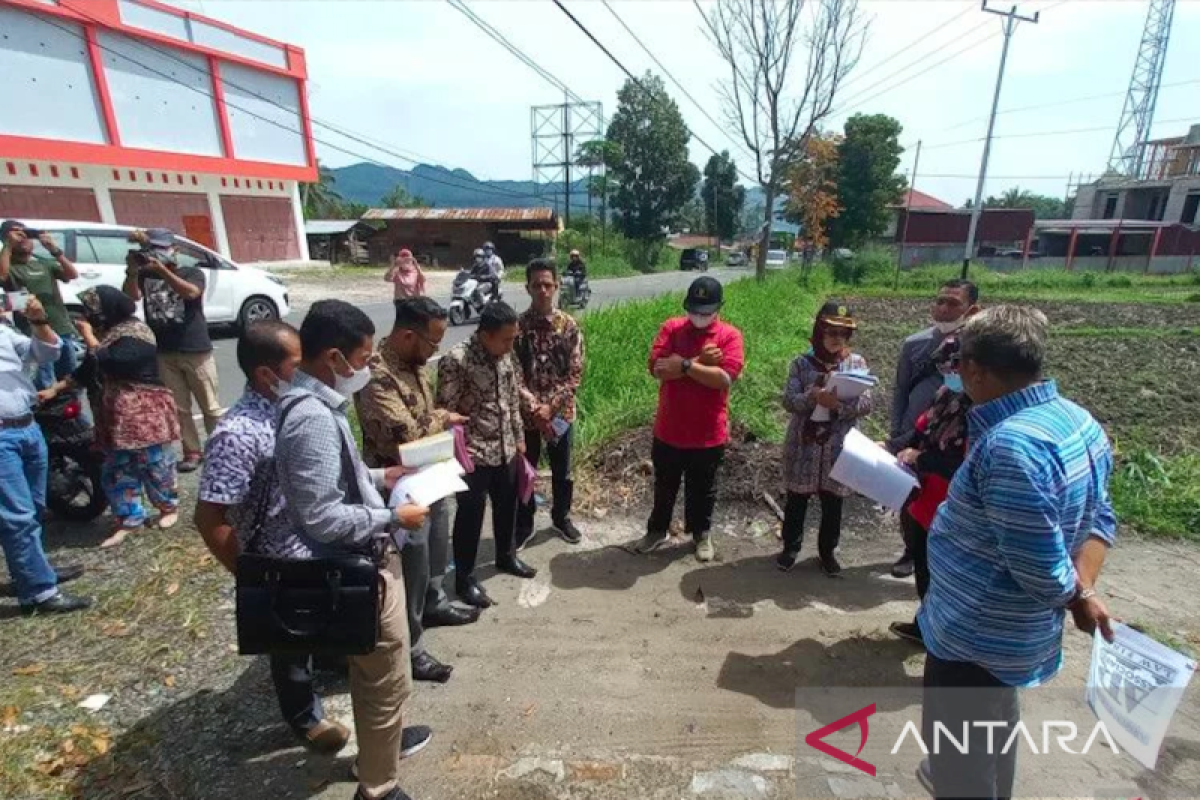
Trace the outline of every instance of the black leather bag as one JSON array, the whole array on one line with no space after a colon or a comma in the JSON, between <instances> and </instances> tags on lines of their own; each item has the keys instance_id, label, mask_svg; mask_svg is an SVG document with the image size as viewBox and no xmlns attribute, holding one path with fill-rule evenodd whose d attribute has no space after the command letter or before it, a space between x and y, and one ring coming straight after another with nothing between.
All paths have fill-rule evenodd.
<instances>
[{"instance_id":1,"label":"black leather bag","mask_svg":"<svg viewBox=\"0 0 1200 800\"><path fill-rule=\"evenodd\" d=\"M289 559L252 552L267 522L275 480L274 458L260 464L266 484L260 488L251 535L236 564L236 613L239 654L287 654L360 655L370 653L378 643L380 619L380 579L377 561L365 555L352 554L308 559ZM343 440L342 465L344 475L348 475L348 501L362 502L349 445ZM282 410L280 428L288 413L306 398L301 398Z\"/></svg>"}]
</instances>

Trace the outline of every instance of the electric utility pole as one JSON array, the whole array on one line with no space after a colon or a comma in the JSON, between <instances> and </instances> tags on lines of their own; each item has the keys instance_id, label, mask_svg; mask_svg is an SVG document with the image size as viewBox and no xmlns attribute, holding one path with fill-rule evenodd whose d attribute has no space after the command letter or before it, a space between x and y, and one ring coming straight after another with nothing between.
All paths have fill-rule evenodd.
<instances>
[{"instance_id":1,"label":"electric utility pole","mask_svg":"<svg viewBox=\"0 0 1200 800\"><path fill-rule=\"evenodd\" d=\"M982 207L982 201L994 128L1005 70L1009 45L1017 23L1021 21L1037 24L1041 12L1034 13L1033 18L1017 14L1017 6L1013 5L1009 11L1001 11L988 7L987 0L983 0L981 8L985 12L1004 17L1003 27L1004 41L991 111L988 123L978 180L971 216L962 269L963 279L968 278L970 262L974 254L977 230Z\"/></svg>"}]
</instances>

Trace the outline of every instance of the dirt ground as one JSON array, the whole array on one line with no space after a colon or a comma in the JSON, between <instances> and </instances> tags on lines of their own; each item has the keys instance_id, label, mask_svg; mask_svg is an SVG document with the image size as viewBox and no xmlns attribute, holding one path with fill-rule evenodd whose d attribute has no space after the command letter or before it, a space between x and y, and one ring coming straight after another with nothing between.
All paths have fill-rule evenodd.
<instances>
[{"instance_id":1,"label":"dirt ground","mask_svg":"<svg viewBox=\"0 0 1200 800\"><path fill-rule=\"evenodd\" d=\"M911 768L883 770L872 780L804 745L804 734L828 722L797 697L828 686L854 689L868 703L881 687L918 687L923 661L921 651L888 635L888 623L910 618L916 607L914 585L886 574L900 547L896 523L860 499L849 502L840 555L846 577L831 581L808 560L786 575L773 568L778 522L756 496L776 488L778 447L759 441L735 446L720 478L716 563L700 565L686 542L644 558L622 549L644 532L648 442L645 431L630 433L590 459L578 520L585 542L572 548L544 530L524 555L541 573L531 582L481 569L486 588L500 602L475 625L430 632L430 652L457 668L448 685L419 684L407 708L407 721L432 725L436 735L429 749L404 764L403 786L414 798L534 800L924 796ZM90 569L77 588L101 599L90 614L55 620L2 619L0 635L0 797L205 800L251 797L349 799L355 790L347 772L354 746L332 760L299 748L280 723L264 659L236 656L231 580L210 560L192 527L135 537L114 551L98 551L103 525L69 529L53 523L45 536L53 559L83 561ZM1200 565L1200 548L1185 543L1145 540L1125 531L1107 563L1102 586L1116 615L1200 649L1200 606L1191 587ZM1076 796L1177 797L1200 796L1200 703L1195 686L1181 707L1155 774L1143 770L1126 754L1080 779ZM875 367L894 362L900 332L920 326L925 305L853 303L865 324L857 343ZM1026 709L1081 707L1091 642L1070 630L1064 671L1050 686L1025 693ZM346 684L337 674L323 674L327 713L350 722ZM1018 794L1030 792L1048 768L1029 757L1019 765ZM870 724L920 716L917 703L892 702ZM99 693L111 699L97 712L82 711L76 703ZM852 753L859 739L852 728L829 739ZM1103 387L1107 350L1087 363ZM1175 365L1189 381L1196 361L1181 355ZM1086 403L1102 414L1106 395L1098 393ZM12 601L0 601L0 619L15 616ZM1167 420L1168 410L1144 410L1154 420ZM191 477L184 484L186 508L195 485ZM491 558L488 538L480 562Z\"/></svg>"},{"instance_id":2,"label":"dirt ground","mask_svg":"<svg viewBox=\"0 0 1200 800\"><path fill-rule=\"evenodd\" d=\"M383 281L384 270L350 269L306 269L280 272L287 283L291 305L295 308L304 308L318 300L330 297L333 290L339 299L354 303L380 303L389 302L393 295L392 286ZM455 272L442 270L426 270L427 293L435 297L450 297Z\"/></svg>"}]
</instances>

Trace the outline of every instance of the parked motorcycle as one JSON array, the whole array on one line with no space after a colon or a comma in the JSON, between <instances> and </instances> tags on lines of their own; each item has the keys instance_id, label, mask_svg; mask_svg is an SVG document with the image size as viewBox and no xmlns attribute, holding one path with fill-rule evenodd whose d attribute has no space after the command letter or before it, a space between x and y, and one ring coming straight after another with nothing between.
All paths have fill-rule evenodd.
<instances>
[{"instance_id":1,"label":"parked motorcycle","mask_svg":"<svg viewBox=\"0 0 1200 800\"><path fill-rule=\"evenodd\" d=\"M501 289L493 296L491 284L481 282L467 269L462 269L456 276L453 285L453 290L448 312L451 325L460 325L468 321L474 316L479 316L487 305L503 299L503 290Z\"/></svg>"},{"instance_id":2,"label":"parked motorcycle","mask_svg":"<svg viewBox=\"0 0 1200 800\"><path fill-rule=\"evenodd\" d=\"M559 309L566 310L572 308L585 309L590 301L591 293L590 286L586 278L574 273L565 273L559 293Z\"/></svg>"},{"instance_id":3,"label":"parked motorcycle","mask_svg":"<svg viewBox=\"0 0 1200 800\"><path fill-rule=\"evenodd\" d=\"M59 518L75 522L89 522L105 512L108 502L101 485L102 454L93 448L95 438L93 425L84 414L81 399L77 393L66 391L38 406L33 414L47 442L49 461L46 502L49 509Z\"/></svg>"}]
</instances>

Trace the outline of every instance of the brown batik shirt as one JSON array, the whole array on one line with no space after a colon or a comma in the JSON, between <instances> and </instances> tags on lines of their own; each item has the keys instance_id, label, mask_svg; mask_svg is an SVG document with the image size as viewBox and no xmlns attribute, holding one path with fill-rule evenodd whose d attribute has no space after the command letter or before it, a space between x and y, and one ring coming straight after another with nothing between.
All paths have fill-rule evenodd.
<instances>
[{"instance_id":1,"label":"brown batik shirt","mask_svg":"<svg viewBox=\"0 0 1200 800\"><path fill-rule=\"evenodd\" d=\"M435 407L434 396L425 368L404 362L386 339L370 362L371 380L354 398L363 436L363 459L369 467L380 468L399 465L398 446L422 438L442 432L447 426L448 412Z\"/></svg>"},{"instance_id":2,"label":"brown batik shirt","mask_svg":"<svg viewBox=\"0 0 1200 800\"><path fill-rule=\"evenodd\" d=\"M548 317L530 309L519 317L520 332L516 342L515 351L522 369L523 385L523 397L522 410L525 427L532 430L537 428L532 415L533 406L550 405L553 414L568 422L574 421L576 414L576 396L583 374L584 343L582 334L576 321L569 314L557 309Z\"/></svg>"},{"instance_id":3,"label":"brown batik shirt","mask_svg":"<svg viewBox=\"0 0 1200 800\"><path fill-rule=\"evenodd\" d=\"M465 426L468 450L474 463L481 466L501 466L510 463L515 457L518 443L523 443L519 365L512 354L496 359L481 345L478 332L468 340L456 346L439 361L437 406L470 418Z\"/></svg>"}]
</instances>

